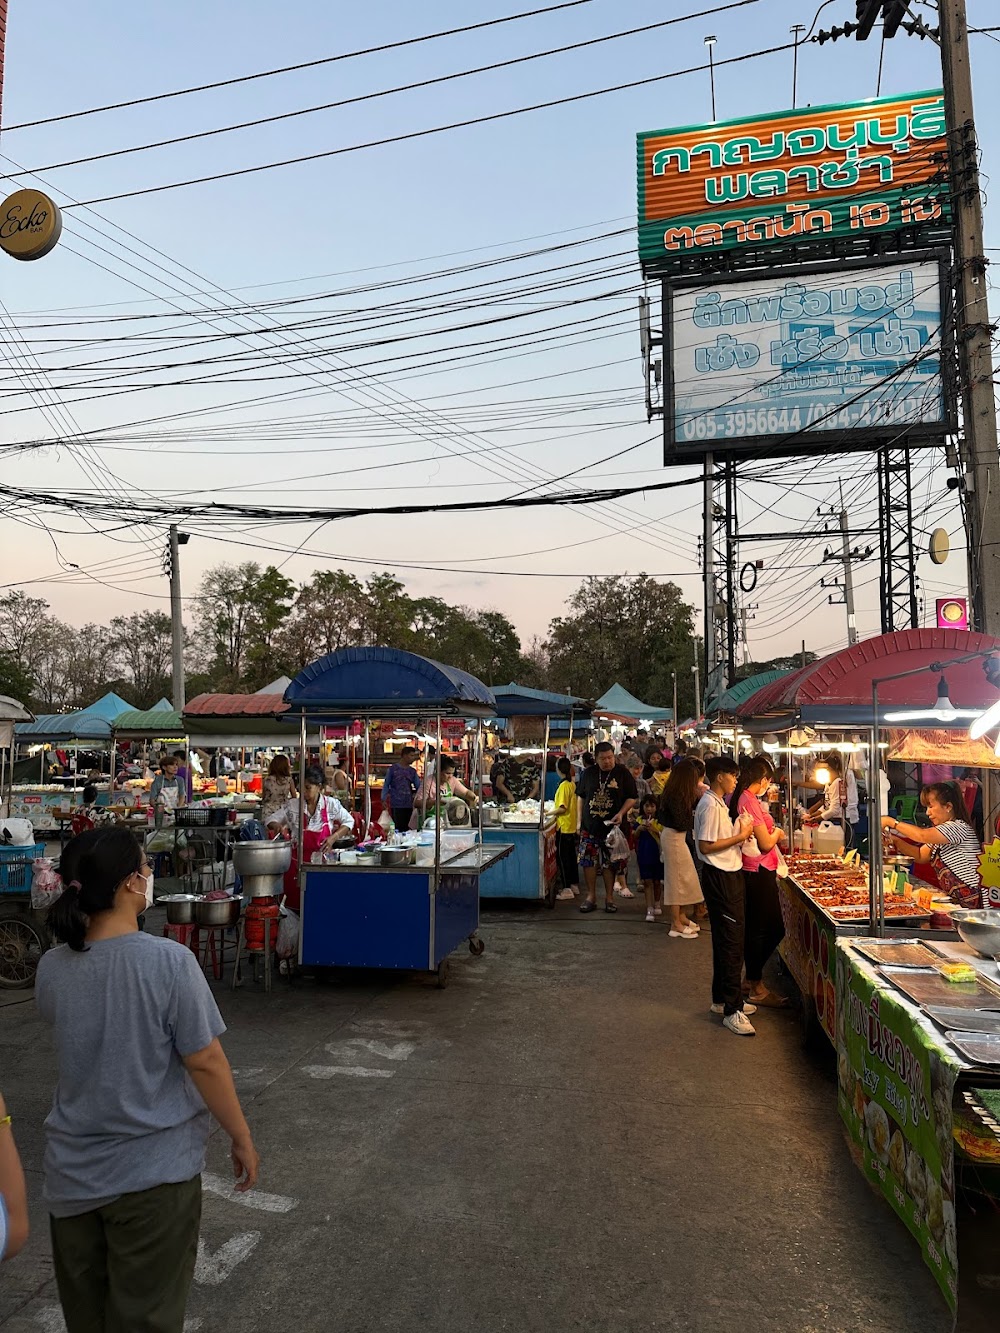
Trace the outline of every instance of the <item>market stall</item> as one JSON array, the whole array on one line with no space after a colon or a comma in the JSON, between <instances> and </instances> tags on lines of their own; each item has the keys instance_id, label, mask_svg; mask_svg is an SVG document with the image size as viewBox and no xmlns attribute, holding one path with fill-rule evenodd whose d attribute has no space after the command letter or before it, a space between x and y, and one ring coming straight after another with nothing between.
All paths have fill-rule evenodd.
<instances>
[{"instance_id":1,"label":"market stall","mask_svg":"<svg viewBox=\"0 0 1000 1333\"><path fill-rule=\"evenodd\" d=\"M514 851L510 858L496 865L481 881L481 894L485 897L543 900L552 908L557 888L556 821L552 800L546 801L545 780L551 740L557 726L566 738L567 749L573 742L574 731L589 727L591 706L587 699L524 687L513 683L493 688L500 720L494 725L508 733L515 756L523 752L539 756L539 793L537 801L523 800L505 808L495 793L482 809L482 838L486 846L513 842Z\"/></svg>"},{"instance_id":2,"label":"market stall","mask_svg":"<svg viewBox=\"0 0 1000 1333\"><path fill-rule=\"evenodd\" d=\"M787 760L786 782L792 788L792 761L839 749L847 762L853 753L860 757L862 774L871 773L871 753L891 753L887 729L893 717L913 711L907 730L946 734L954 741L954 754L942 739L937 761L947 763L967 752L967 719L958 716L944 723L934 710L942 668L958 712L986 708L996 697L979 661L964 660L971 654L1000 651L1000 641L965 631L923 629L903 631L866 640L762 686L735 709L742 728L777 743L767 747ZM814 857L793 858L792 873L778 882L786 933L782 948L784 959L801 993L807 1032L820 1027L832 1043L838 1000L833 960L838 936L912 933L953 935L949 924L942 933L932 929L936 901L927 893L918 905L915 895L927 886L915 885L891 868L887 879L880 864L852 871ZM873 710L873 682L880 681L878 713ZM899 681L885 678L910 671Z\"/></svg>"},{"instance_id":3,"label":"market stall","mask_svg":"<svg viewBox=\"0 0 1000 1333\"><path fill-rule=\"evenodd\" d=\"M0 989L28 987L32 984L39 960L46 946L44 926L41 914L32 909L30 897L33 859L44 852L44 847L31 840L16 846L0 846ZM31 724L32 715L21 703L0 695L0 812L5 817L19 818L10 811L10 781L12 774L15 726ZM23 836L31 837L26 828Z\"/></svg>"},{"instance_id":4,"label":"market stall","mask_svg":"<svg viewBox=\"0 0 1000 1333\"><path fill-rule=\"evenodd\" d=\"M397 843L315 853L316 860L305 858L305 822L300 796L297 845L298 878L301 900L299 959L300 965L432 971L444 985L447 956L465 939L474 954L483 951L478 939L480 876L512 851L510 843L485 848L475 827L446 828L444 816L435 817L433 833L397 834ZM497 712L493 693L473 676L416 655L388 647L340 649L302 670L285 691L288 716L299 721L300 753L299 790L304 791L308 726L341 728L357 719L362 725L366 771L372 729L382 722L418 716L433 723L438 758L442 753L441 721L447 717L486 719ZM363 811L363 826L369 828L370 805ZM441 789L440 762L435 776Z\"/></svg>"}]
</instances>

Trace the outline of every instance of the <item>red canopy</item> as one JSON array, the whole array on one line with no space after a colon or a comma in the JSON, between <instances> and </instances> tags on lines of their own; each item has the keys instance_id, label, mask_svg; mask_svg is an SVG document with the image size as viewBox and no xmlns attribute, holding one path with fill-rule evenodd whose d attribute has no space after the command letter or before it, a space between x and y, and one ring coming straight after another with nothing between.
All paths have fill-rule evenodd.
<instances>
[{"instance_id":1,"label":"red canopy","mask_svg":"<svg viewBox=\"0 0 1000 1333\"><path fill-rule=\"evenodd\" d=\"M871 717L872 680L924 667L926 674L888 682L879 687L880 715L883 709L932 707L936 701L939 673L929 668L938 663L948 683L950 698L956 707L985 709L997 701L997 692L984 673L982 659L954 665L954 660L970 653L1000 651L1000 640L982 634L950 629L923 628L900 631L866 640L850 648L845 648L755 692L737 710L741 718L793 715L806 723L860 725Z\"/></svg>"}]
</instances>

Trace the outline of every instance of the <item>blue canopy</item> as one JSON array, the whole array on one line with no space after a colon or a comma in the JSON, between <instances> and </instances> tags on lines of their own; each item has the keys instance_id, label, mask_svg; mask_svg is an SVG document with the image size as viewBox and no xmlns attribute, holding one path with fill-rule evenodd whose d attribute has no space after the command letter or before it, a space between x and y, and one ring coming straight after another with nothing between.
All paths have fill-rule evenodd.
<instances>
[{"instance_id":1,"label":"blue canopy","mask_svg":"<svg viewBox=\"0 0 1000 1333\"><path fill-rule=\"evenodd\" d=\"M62 714L37 715L35 721L18 724L15 730L16 741L27 743L84 740L106 740L110 738L113 719L132 707L112 690L86 709Z\"/></svg>"},{"instance_id":2,"label":"blue canopy","mask_svg":"<svg viewBox=\"0 0 1000 1333\"><path fill-rule=\"evenodd\" d=\"M284 691L290 713L350 720L363 715L410 718L415 714L436 714L491 718L497 711L493 692L474 676L424 657L390 647L348 647L325 656L302 670Z\"/></svg>"},{"instance_id":3,"label":"blue canopy","mask_svg":"<svg viewBox=\"0 0 1000 1333\"><path fill-rule=\"evenodd\" d=\"M595 711L602 712L628 718L652 721L673 721L672 709L659 708L642 702L617 682L596 702Z\"/></svg>"},{"instance_id":4,"label":"blue canopy","mask_svg":"<svg viewBox=\"0 0 1000 1333\"><path fill-rule=\"evenodd\" d=\"M493 694L496 700L498 709L505 717L518 716L546 716L567 718L571 715L578 717L589 717L592 710L592 701L567 695L540 690L512 683L507 685L493 687Z\"/></svg>"}]
</instances>

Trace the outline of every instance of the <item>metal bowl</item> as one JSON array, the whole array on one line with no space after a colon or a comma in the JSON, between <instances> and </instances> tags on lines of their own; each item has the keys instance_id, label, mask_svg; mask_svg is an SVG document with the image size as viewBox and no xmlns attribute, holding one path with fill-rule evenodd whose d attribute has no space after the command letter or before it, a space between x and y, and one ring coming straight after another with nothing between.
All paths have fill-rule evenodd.
<instances>
[{"instance_id":1,"label":"metal bowl","mask_svg":"<svg viewBox=\"0 0 1000 1333\"><path fill-rule=\"evenodd\" d=\"M241 903L240 899L230 897L223 899L197 900L194 905L194 922L200 926L234 926L238 920Z\"/></svg>"},{"instance_id":2,"label":"metal bowl","mask_svg":"<svg viewBox=\"0 0 1000 1333\"><path fill-rule=\"evenodd\" d=\"M198 896L191 894L175 894L162 896L156 900L157 904L162 904L166 906L168 924L173 925L193 924L194 920L194 904L199 901Z\"/></svg>"},{"instance_id":3,"label":"metal bowl","mask_svg":"<svg viewBox=\"0 0 1000 1333\"><path fill-rule=\"evenodd\" d=\"M411 856L410 849L405 847L383 847L377 851L378 864L382 866L391 867L406 865L410 863Z\"/></svg>"},{"instance_id":4,"label":"metal bowl","mask_svg":"<svg viewBox=\"0 0 1000 1333\"><path fill-rule=\"evenodd\" d=\"M251 877L265 875L282 875L291 867L292 843L282 840L274 841L234 842L232 853L233 862L236 872L242 877Z\"/></svg>"},{"instance_id":5,"label":"metal bowl","mask_svg":"<svg viewBox=\"0 0 1000 1333\"><path fill-rule=\"evenodd\" d=\"M950 914L962 939L972 948L983 956L1000 960L1000 910L976 909L956 909L951 909Z\"/></svg>"}]
</instances>

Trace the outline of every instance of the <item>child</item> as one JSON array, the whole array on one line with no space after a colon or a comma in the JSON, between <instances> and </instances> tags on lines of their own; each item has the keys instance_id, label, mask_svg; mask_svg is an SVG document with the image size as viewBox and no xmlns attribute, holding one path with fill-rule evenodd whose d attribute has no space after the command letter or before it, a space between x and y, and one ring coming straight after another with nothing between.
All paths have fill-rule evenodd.
<instances>
[{"instance_id":1,"label":"child","mask_svg":"<svg viewBox=\"0 0 1000 1333\"><path fill-rule=\"evenodd\" d=\"M655 922L656 917L662 915L663 880L664 870L660 852L660 836L662 829L656 818L657 798L650 793L641 799L637 814L633 809L631 818L636 834L636 852L639 874L646 901L646 922Z\"/></svg>"},{"instance_id":2,"label":"child","mask_svg":"<svg viewBox=\"0 0 1000 1333\"><path fill-rule=\"evenodd\" d=\"M557 823L557 854L563 887L557 895L557 900L569 900L579 895L579 876L577 854L577 821L578 817L576 788L572 763L564 756L557 761L556 768L562 780L555 793L555 812Z\"/></svg>"}]
</instances>

